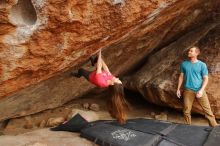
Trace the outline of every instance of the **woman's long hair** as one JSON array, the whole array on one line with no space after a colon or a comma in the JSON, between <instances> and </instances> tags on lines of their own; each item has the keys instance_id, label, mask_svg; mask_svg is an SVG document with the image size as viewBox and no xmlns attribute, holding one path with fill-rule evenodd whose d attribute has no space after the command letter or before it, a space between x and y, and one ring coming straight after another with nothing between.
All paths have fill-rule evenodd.
<instances>
[{"instance_id":1,"label":"woman's long hair","mask_svg":"<svg viewBox=\"0 0 220 146\"><path fill-rule=\"evenodd\" d=\"M118 84L116 83L113 85L109 86L109 88L111 96L109 100L107 102L107 106L110 113L112 117L117 119L119 123L123 124L124 122L125 124L126 118L126 112L129 108L129 106L126 100L125 101L124 88L122 84Z\"/></svg>"}]
</instances>

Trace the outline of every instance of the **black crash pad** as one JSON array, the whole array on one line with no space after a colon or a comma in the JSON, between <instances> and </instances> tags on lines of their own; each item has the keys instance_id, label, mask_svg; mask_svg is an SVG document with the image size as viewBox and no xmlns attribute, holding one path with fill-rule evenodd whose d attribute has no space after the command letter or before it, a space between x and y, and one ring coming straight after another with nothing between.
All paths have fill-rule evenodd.
<instances>
[{"instance_id":1,"label":"black crash pad","mask_svg":"<svg viewBox=\"0 0 220 146\"><path fill-rule=\"evenodd\" d=\"M214 128L213 129L210 133L207 140L206 141L204 145L205 146L220 146L220 127L218 126Z\"/></svg>"},{"instance_id":2,"label":"black crash pad","mask_svg":"<svg viewBox=\"0 0 220 146\"><path fill-rule=\"evenodd\" d=\"M206 126L195 126L191 125L179 124L155 120L145 119L135 119L127 120L126 124L120 124L116 121L112 120L106 120L91 122L90 123L83 119L80 115L77 115L66 123L54 128L51 128L51 130L56 131L63 131L80 132L82 137L86 138L101 146L204 146L202 145L209 146L216 146L220 144L220 127L213 128Z\"/></svg>"},{"instance_id":3,"label":"black crash pad","mask_svg":"<svg viewBox=\"0 0 220 146\"><path fill-rule=\"evenodd\" d=\"M119 124L115 121L109 121L94 123L89 124L86 128L81 130L81 136L86 138L100 145L126 146L146 146L150 145L169 146L202 146L207 138L212 128L205 126L192 126L181 124L177 124L159 121L155 120L139 119L135 119L131 120L128 120L126 124L122 125Z\"/></svg>"}]
</instances>

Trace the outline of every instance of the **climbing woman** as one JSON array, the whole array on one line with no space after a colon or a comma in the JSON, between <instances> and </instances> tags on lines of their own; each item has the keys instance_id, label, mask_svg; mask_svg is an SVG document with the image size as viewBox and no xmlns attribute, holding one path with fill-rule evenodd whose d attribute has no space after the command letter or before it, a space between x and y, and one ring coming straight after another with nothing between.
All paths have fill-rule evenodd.
<instances>
[{"instance_id":1,"label":"climbing woman","mask_svg":"<svg viewBox=\"0 0 220 146\"><path fill-rule=\"evenodd\" d=\"M77 73L72 72L71 75L78 78L82 76L84 77L90 82L98 87L103 88L109 88L109 89L111 96L109 100L107 102L107 106L110 113L112 117L117 119L119 123L123 124L126 120L126 114L125 112L128 108L128 104L125 99L124 94L124 90L122 82L117 77L113 76L109 70L109 69L106 64L103 60L101 55L101 51L100 49L97 61L97 65L96 70L95 70L91 72L86 70L82 68L79 69ZM92 62L93 65L95 61L94 56L93 58L89 58Z\"/></svg>"}]
</instances>

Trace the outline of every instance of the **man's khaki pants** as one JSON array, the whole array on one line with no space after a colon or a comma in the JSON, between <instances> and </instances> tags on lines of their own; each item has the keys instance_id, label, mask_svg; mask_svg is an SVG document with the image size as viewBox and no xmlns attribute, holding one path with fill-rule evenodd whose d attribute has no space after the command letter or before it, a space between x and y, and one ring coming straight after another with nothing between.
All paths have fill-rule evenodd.
<instances>
[{"instance_id":1,"label":"man's khaki pants","mask_svg":"<svg viewBox=\"0 0 220 146\"><path fill-rule=\"evenodd\" d=\"M191 91L193 90L185 89L184 92L183 96L184 102L184 106L183 110L185 123L187 124L191 124L191 111L193 103L195 98L201 106L204 112L205 116L209 121L210 126L214 127L215 126L217 125L215 118L215 117L212 112L211 109L209 101L207 95L205 91L204 92L202 96L203 97L197 98L196 98L196 92Z\"/></svg>"}]
</instances>

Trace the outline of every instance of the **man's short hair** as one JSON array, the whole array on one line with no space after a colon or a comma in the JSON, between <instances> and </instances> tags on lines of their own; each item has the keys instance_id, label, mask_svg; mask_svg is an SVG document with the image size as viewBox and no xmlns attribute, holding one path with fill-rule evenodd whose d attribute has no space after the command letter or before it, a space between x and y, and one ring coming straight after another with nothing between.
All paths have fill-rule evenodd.
<instances>
[{"instance_id":1,"label":"man's short hair","mask_svg":"<svg viewBox=\"0 0 220 146\"><path fill-rule=\"evenodd\" d=\"M200 53L200 48L196 46L192 46L191 48L190 46L190 50L192 48L196 48L196 51L199 55Z\"/></svg>"}]
</instances>

